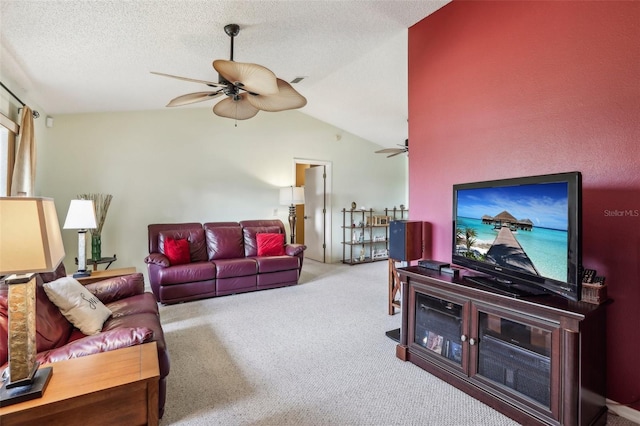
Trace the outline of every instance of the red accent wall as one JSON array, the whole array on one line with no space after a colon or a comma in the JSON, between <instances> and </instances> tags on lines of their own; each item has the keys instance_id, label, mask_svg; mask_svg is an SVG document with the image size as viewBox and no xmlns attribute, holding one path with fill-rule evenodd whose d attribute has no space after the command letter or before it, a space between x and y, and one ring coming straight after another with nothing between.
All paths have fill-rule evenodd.
<instances>
[{"instance_id":1,"label":"red accent wall","mask_svg":"<svg viewBox=\"0 0 640 426\"><path fill-rule=\"evenodd\" d=\"M593 350L607 350L608 398L624 404L640 399L640 185L640 2L504 1L454 1L409 29L409 196L412 219L431 222L431 257L440 260L451 261L452 209L452 184L458 183L579 170L583 176L583 264L605 276L610 296L615 300L608 310L608 342ZM631 406L640 410L640 402Z\"/></svg>"}]
</instances>

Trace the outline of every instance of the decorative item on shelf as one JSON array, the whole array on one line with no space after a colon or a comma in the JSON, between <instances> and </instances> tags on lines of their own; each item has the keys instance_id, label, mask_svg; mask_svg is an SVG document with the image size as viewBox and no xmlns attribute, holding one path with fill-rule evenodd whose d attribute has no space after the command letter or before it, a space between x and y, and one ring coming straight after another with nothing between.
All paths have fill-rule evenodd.
<instances>
[{"instance_id":1,"label":"decorative item on shelf","mask_svg":"<svg viewBox=\"0 0 640 426\"><path fill-rule=\"evenodd\" d=\"M99 194L90 193L88 194L83 194L77 195L77 199L88 200L92 200L94 205L96 219L97 221L97 225L95 229L91 231L91 258L93 261L97 261L101 259L101 237L102 231L108 210L113 196L109 194Z\"/></svg>"},{"instance_id":2,"label":"decorative item on shelf","mask_svg":"<svg viewBox=\"0 0 640 426\"><path fill-rule=\"evenodd\" d=\"M91 272L86 267L86 235L87 229L96 229L96 221L95 212L92 200L81 200L77 199L71 201L65 222L63 226L64 229L78 229L78 271L73 274L73 278L90 276Z\"/></svg>"},{"instance_id":3,"label":"decorative item on shelf","mask_svg":"<svg viewBox=\"0 0 640 426\"><path fill-rule=\"evenodd\" d=\"M401 204L399 208L395 207L395 206L391 209L385 209L385 214L389 216L389 221L400 220L408 219L408 210L405 206Z\"/></svg>"},{"instance_id":4,"label":"decorative item on shelf","mask_svg":"<svg viewBox=\"0 0 640 426\"><path fill-rule=\"evenodd\" d=\"M290 240L292 244L295 243L295 231L297 218L296 217L296 205L304 205L304 187L298 187L290 186L280 189L280 205L289 205L289 222L291 234L290 235Z\"/></svg>"},{"instance_id":5,"label":"decorative item on shelf","mask_svg":"<svg viewBox=\"0 0 640 426\"><path fill-rule=\"evenodd\" d=\"M52 367L39 369L39 363L36 359L36 273L54 271L65 256L57 215L53 199L48 198L2 197L0 203L0 275L11 274L5 279L8 289L8 377L0 390L0 407L41 397L44 392L52 373Z\"/></svg>"},{"instance_id":6,"label":"decorative item on shelf","mask_svg":"<svg viewBox=\"0 0 640 426\"><path fill-rule=\"evenodd\" d=\"M582 274L582 285L581 300L588 303L595 304L601 304L607 300L607 287L604 276L597 276L596 270L592 269L583 269Z\"/></svg>"},{"instance_id":7,"label":"decorative item on shelf","mask_svg":"<svg viewBox=\"0 0 640 426\"><path fill-rule=\"evenodd\" d=\"M355 201L351 203L351 210L355 210L357 206L356 202Z\"/></svg>"},{"instance_id":8,"label":"decorative item on shelf","mask_svg":"<svg viewBox=\"0 0 640 426\"><path fill-rule=\"evenodd\" d=\"M374 216L374 224L379 226L388 225L390 220L390 217L388 216Z\"/></svg>"},{"instance_id":9,"label":"decorative item on shelf","mask_svg":"<svg viewBox=\"0 0 640 426\"><path fill-rule=\"evenodd\" d=\"M372 252L372 259L375 260L386 259L388 256L388 251L385 249L374 249Z\"/></svg>"}]
</instances>

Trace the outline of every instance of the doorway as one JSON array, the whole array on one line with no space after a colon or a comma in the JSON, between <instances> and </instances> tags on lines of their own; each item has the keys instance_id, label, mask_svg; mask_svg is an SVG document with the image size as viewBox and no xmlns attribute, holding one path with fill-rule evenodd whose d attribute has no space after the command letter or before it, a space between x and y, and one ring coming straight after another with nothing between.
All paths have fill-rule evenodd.
<instances>
[{"instance_id":1,"label":"doorway","mask_svg":"<svg viewBox=\"0 0 640 426\"><path fill-rule=\"evenodd\" d=\"M331 162L320 160L294 159L295 175L295 185L305 187L305 204L296 207L296 217L303 219L296 222L296 243L306 244L305 257L320 262L325 263L331 260Z\"/></svg>"}]
</instances>

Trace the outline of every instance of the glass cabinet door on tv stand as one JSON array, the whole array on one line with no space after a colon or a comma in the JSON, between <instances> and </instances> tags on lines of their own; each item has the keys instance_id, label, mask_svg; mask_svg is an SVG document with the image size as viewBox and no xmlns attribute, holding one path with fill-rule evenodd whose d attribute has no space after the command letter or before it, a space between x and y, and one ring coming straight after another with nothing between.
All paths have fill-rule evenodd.
<instances>
[{"instance_id":1,"label":"glass cabinet door on tv stand","mask_svg":"<svg viewBox=\"0 0 640 426\"><path fill-rule=\"evenodd\" d=\"M456 368L463 369L463 350L462 341L464 333L463 320L463 311L465 302L460 300L452 301L416 292L415 299L415 325L413 333L413 343L428 356L436 357L451 364Z\"/></svg>"}]
</instances>

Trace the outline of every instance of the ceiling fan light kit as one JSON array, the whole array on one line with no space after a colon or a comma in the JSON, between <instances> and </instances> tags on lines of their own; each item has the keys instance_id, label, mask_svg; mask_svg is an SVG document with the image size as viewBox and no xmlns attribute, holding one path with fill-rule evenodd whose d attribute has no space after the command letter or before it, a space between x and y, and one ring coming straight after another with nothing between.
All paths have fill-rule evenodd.
<instances>
[{"instance_id":1,"label":"ceiling fan light kit","mask_svg":"<svg viewBox=\"0 0 640 426\"><path fill-rule=\"evenodd\" d=\"M217 83L156 72L151 72L154 74L204 84L215 89L214 91L190 93L172 99L167 105L168 107L181 106L203 101L225 95L228 97L214 105L213 111L216 115L237 120L244 120L254 117L260 110L274 112L300 108L306 105L307 100L301 95L287 82L279 78L270 70L258 64L237 62L233 61L234 45L234 37L238 35L240 29L237 24L229 24L224 27L225 32L231 39L230 60L214 60L212 66L220 75Z\"/></svg>"}]
</instances>

